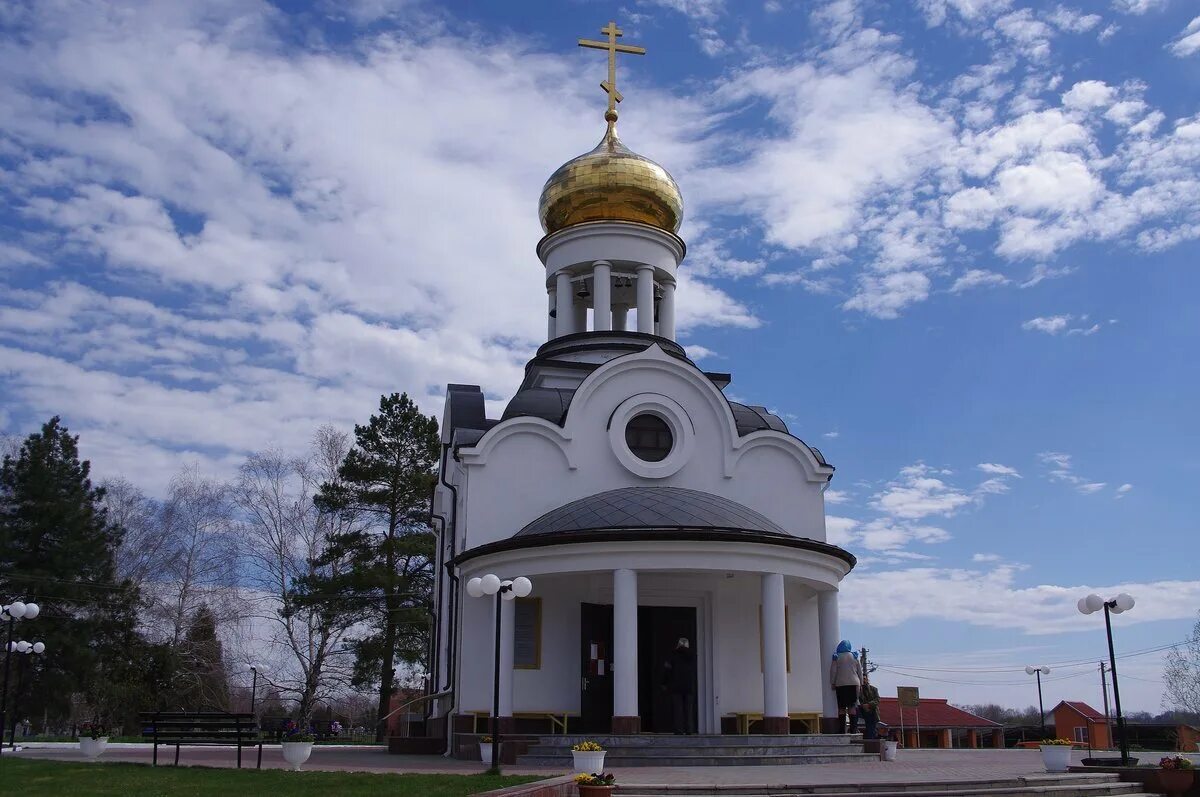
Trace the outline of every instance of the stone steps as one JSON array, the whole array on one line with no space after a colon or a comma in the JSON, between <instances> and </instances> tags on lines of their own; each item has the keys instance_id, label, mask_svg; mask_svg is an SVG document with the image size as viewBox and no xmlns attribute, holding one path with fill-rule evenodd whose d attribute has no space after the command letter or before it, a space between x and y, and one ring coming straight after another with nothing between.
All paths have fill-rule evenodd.
<instances>
[{"instance_id":1,"label":"stone steps","mask_svg":"<svg viewBox=\"0 0 1200 797\"><path fill-rule=\"evenodd\" d=\"M653 766L723 766L784 765L869 762L879 760L878 755L864 753L860 734L800 735L692 735L688 736L643 734L628 736L543 736L517 760L517 764L535 766L571 766L571 745L586 740L595 741L606 749L605 768Z\"/></svg>"},{"instance_id":2,"label":"stone steps","mask_svg":"<svg viewBox=\"0 0 1200 797\"><path fill-rule=\"evenodd\" d=\"M1121 783L1116 775L1046 775L1003 780L991 779L948 781L917 781L865 784L791 786L787 785L620 784L615 793L623 797L745 797L1149 797L1139 790L1139 784Z\"/></svg>"}]
</instances>

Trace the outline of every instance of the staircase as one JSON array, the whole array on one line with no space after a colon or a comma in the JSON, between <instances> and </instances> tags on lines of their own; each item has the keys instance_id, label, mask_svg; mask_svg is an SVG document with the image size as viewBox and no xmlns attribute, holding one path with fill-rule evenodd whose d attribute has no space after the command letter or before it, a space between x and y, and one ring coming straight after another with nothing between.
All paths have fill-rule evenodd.
<instances>
[{"instance_id":1,"label":"staircase","mask_svg":"<svg viewBox=\"0 0 1200 797\"><path fill-rule=\"evenodd\" d=\"M623 767L718 766L781 765L847 763L878 761L879 755L864 753L860 734L782 735L696 735L686 736L645 734L616 736L542 736L526 753L517 758L518 765L571 767L572 762L571 745L586 740L596 741L606 750L605 769Z\"/></svg>"},{"instance_id":2,"label":"staircase","mask_svg":"<svg viewBox=\"0 0 1200 797\"><path fill-rule=\"evenodd\" d=\"M1031 776L1007 779L991 779L944 781L911 781L888 783L841 785L808 785L804 786L768 785L639 784L633 783L620 784L614 793L621 797L754 797L901 797L1154 797L1139 791L1140 784L1120 782L1116 774L1067 774Z\"/></svg>"}]
</instances>

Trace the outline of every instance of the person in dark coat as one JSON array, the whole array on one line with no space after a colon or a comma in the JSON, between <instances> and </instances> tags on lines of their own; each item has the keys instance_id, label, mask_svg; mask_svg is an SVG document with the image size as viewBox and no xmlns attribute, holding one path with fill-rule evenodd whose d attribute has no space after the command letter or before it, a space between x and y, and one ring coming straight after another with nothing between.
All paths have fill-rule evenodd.
<instances>
[{"instance_id":1,"label":"person in dark coat","mask_svg":"<svg viewBox=\"0 0 1200 797\"><path fill-rule=\"evenodd\" d=\"M682 637L678 639L676 647L664 664L663 687L670 693L672 708L672 723L673 733L679 735L695 733L696 724L695 705L696 662L688 639Z\"/></svg>"}]
</instances>

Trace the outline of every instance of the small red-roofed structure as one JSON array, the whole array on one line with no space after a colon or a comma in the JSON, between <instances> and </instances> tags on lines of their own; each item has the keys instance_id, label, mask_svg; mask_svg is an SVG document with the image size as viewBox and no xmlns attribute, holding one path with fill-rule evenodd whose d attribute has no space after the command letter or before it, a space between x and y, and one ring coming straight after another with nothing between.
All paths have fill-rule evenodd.
<instances>
[{"instance_id":1,"label":"small red-roofed structure","mask_svg":"<svg viewBox=\"0 0 1200 797\"><path fill-rule=\"evenodd\" d=\"M881 737L897 739L907 748L1004 747L1003 725L949 704L947 699L921 698L919 708L901 707L897 698L881 697L879 711Z\"/></svg>"},{"instance_id":2,"label":"small red-roofed structure","mask_svg":"<svg viewBox=\"0 0 1200 797\"><path fill-rule=\"evenodd\" d=\"M1112 737L1108 722L1103 714L1082 701L1062 701L1050 712L1053 718L1055 737L1069 740L1075 743L1099 749L1108 749L1112 747Z\"/></svg>"}]
</instances>

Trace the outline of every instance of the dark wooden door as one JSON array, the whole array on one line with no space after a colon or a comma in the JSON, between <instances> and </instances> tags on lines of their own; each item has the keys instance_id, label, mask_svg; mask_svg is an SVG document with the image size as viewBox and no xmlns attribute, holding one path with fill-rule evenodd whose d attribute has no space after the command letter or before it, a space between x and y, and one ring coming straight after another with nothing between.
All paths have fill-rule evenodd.
<instances>
[{"instance_id":1,"label":"dark wooden door","mask_svg":"<svg viewBox=\"0 0 1200 797\"><path fill-rule=\"evenodd\" d=\"M672 707L670 694L664 689L666 664L680 637L688 639L694 655L699 658L696 636L696 610L692 607L668 607L640 606L639 611L639 704L642 732L668 733L672 731ZM696 701L696 684L693 682L692 699Z\"/></svg>"},{"instance_id":2,"label":"dark wooden door","mask_svg":"<svg viewBox=\"0 0 1200 797\"><path fill-rule=\"evenodd\" d=\"M613 633L613 606L581 603L581 715L578 722L578 729L583 732L604 733L610 732L613 702L612 653Z\"/></svg>"}]
</instances>

